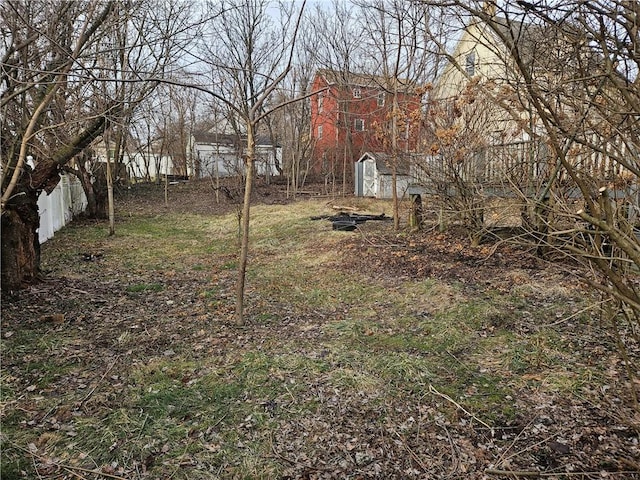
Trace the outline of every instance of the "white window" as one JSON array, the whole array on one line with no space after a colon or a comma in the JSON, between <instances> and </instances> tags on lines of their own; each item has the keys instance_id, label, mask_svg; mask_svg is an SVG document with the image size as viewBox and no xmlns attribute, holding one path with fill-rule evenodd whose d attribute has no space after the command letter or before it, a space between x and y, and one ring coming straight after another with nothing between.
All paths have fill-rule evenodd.
<instances>
[{"instance_id":1,"label":"white window","mask_svg":"<svg viewBox=\"0 0 640 480\"><path fill-rule=\"evenodd\" d=\"M357 117L354 121L354 130L359 132L364 131L365 127L364 119L358 118Z\"/></svg>"},{"instance_id":2,"label":"white window","mask_svg":"<svg viewBox=\"0 0 640 480\"><path fill-rule=\"evenodd\" d=\"M317 138L320 139L323 137L323 125L321 125L317 127Z\"/></svg>"},{"instance_id":3,"label":"white window","mask_svg":"<svg viewBox=\"0 0 640 480\"><path fill-rule=\"evenodd\" d=\"M354 88L353 91L353 98L362 98L362 93L360 88Z\"/></svg>"},{"instance_id":4,"label":"white window","mask_svg":"<svg viewBox=\"0 0 640 480\"><path fill-rule=\"evenodd\" d=\"M476 56L475 51L471 51L466 57L465 68L466 73L470 76L475 76Z\"/></svg>"},{"instance_id":5,"label":"white window","mask_svg":"<svg viewBox=\"0 0 640 480\"><path fill-rule=\"evenodd\" d=\"M385 105L385 93L383 92L379 92L377 98L377 103L378 107L381 107Z\"/></svg>"},{"instance_id":6,"label":"white window","mask_svg":"<svg viewBox=\"0 0 640 480\"><path fill-rule=\"evenodd\" d=\"M325 94L322 93L318 94L317 101L318 112L322 112L323 111L324 95Z\"/></svg>"}]
</instances>

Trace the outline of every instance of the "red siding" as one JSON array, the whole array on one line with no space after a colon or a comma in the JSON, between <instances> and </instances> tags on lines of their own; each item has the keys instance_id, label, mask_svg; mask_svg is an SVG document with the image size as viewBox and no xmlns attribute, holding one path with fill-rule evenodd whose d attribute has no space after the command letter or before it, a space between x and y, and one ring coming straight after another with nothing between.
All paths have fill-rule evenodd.
<instances>
[{"instance_id":1,"label":"red siding","mask_svg":"<svg viewBox=\"0 0 640 480\"><path fill-rule=\"evenodd\" d=\"M391 95L384 94L384 105L378 105L378 96L384 92L380 89L354 85L346 87L328 83L323 75L317 73L312 86L313 90L328 89L311 97L311 135L315 142L314 153L314 172L319 173L333 170L341 174L345 157L349 163L355 162L366 151L376 151L389 152L390 148L389 130L390 114L392 107ZM409 117L420 108L421 98L418 94L398 93L398 105L403 117ZM397 146L403 151L413 151L417 144L415 132L410 127L408 139L401 135ZM364 127L363 131L356 131L356 119L362 120ZM354 98L353 88L360 89L360 98ZM405 132L406 122L400 120L401 126ZM352 168L348 166L347 171L350 176Z\"/></svg>"}]
</instances>

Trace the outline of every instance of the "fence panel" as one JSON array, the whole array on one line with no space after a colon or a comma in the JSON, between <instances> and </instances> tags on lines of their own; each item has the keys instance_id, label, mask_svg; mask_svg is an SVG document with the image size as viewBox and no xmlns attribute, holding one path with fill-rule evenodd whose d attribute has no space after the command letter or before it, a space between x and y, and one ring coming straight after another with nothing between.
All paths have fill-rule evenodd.
<instances>
[{"instance_id":1,"label":"fence panel","mask_svg":"<svg viewBox=\"0 0 640 480\"><path fill-rule=\"evenodd\" d=\"M38 204L40 216L40 223L38 232L40 244L47 240L53 237L55 232L59 230L70 221L76 215L83 212L87 206L87 200L79 180L74 176L61 175L61 180L52 192L48 195L43 191L38 200Z\"/></svg>"}]
</instances>

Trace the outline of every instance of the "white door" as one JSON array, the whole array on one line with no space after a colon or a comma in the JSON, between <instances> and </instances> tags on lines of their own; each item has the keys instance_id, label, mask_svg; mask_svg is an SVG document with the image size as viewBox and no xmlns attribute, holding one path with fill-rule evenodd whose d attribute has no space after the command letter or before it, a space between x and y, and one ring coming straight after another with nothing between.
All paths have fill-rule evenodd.
<instances>
[{"instance_id":1,"label":"white door","mask_svg":"<svg viewBox=\"0 0 640 480\"><path fill-rule=\"evenodd\" d=\"M375 161L371 159L368 159L363 162L364 163L363 182L363 196L370 197L375 196Z\"/></svg>"}]
</instances>

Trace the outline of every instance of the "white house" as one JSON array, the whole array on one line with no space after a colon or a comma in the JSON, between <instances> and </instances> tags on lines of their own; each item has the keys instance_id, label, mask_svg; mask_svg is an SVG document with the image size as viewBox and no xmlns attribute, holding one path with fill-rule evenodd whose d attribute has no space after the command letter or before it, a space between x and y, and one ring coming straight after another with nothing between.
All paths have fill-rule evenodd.
<instances>
[{"instance_id":1,"label":"white house","mask_svg":"<svg viewBox=\"0 0 640 480\"><path fill-rule=\"evenodd\" d=\"M126 169L126 174L128 178L134 180L153 181L168 175L174 175L174 165L172 157L166 154L160 154L153 147L150 149L142 148L131 151L124 152L122 156L122 164ZM103 142L98 142L93 147L96 162L105 163L107 158L107 150ZM113 150L110 150L109 155L113 163ZM116 177L119 175L125 175L124 171L120 170L120 173L115 173ZM91 165L88 164L84 167L91 169Z\"/></svg>"},{"instance_id":2,"label":"white house","mask_svg":"<svg viewBox=\"0 0 640 480\"><path fill-rule=\"evenodd\" d=\"M214 132L202 132L192 135L190 142L190 160L187 166L187 172L190 178L199 178L220 176L225 177L241 175L244 170L244 150L246 143L246 135L223 134ZM268 137L260 136L256 140L255 150L256 154L255 165L257 174L275 176L280 175L277 166L281 165L282 157L282 146L272 144Z\"/></svg>"}]
</instances>

